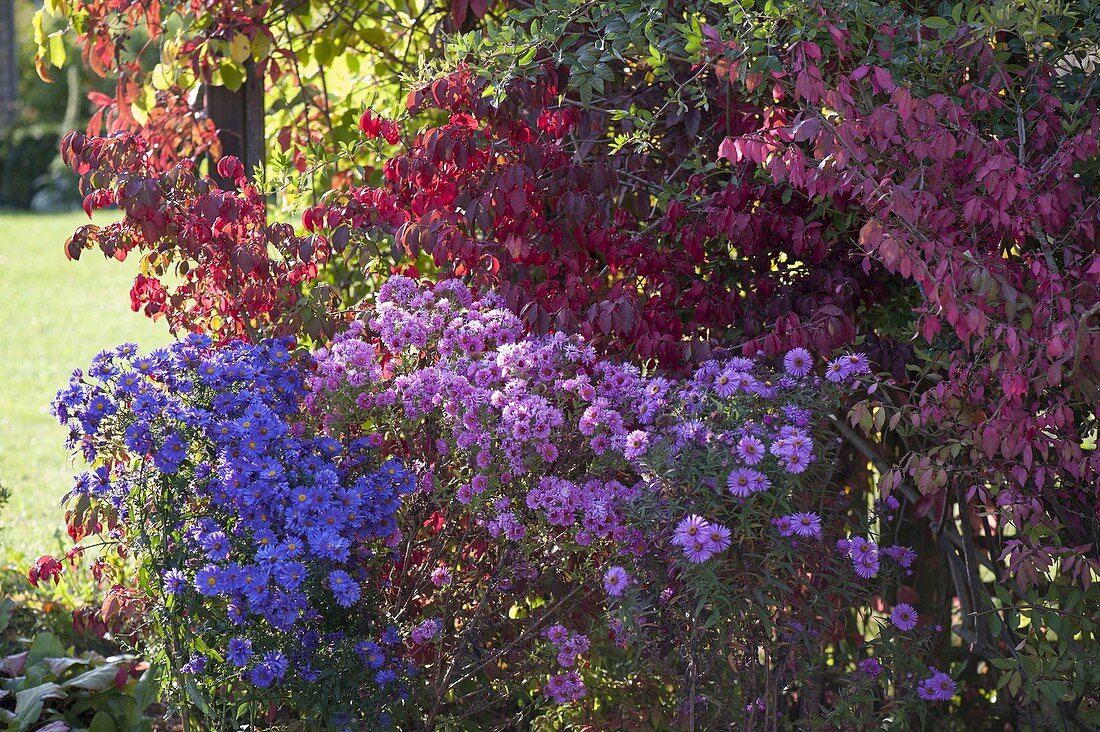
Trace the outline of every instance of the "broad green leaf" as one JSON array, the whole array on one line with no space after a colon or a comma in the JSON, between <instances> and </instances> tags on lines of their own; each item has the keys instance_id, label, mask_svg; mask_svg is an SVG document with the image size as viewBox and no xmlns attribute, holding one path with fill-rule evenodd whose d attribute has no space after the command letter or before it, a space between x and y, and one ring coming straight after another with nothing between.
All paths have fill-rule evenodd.
<instances>
[{"instance_id":1,"label":"broad green leaf","mask_svg":"<svg viewBox=\"0 0 1100 732\"><path fill-rule=\"evenodd\" d=\"M52 634L48 632L41 632L34 640L28 650L28 654L26 660L26 667L33 666L46 658L58 658L66 656L66 650L58 639Z\"/></svg>"},{"instance_id":2,"label":"broad green leaf","mask_svg":"<svg viewBox=\"0 0 1100 732\"><path fill-rule=\"evenodd\" d=\"M40 719L45 700L63 698L67 695L60 686L51 682L50 682L17 692L15 715L11 725L16 730L27 729Z\"/></svg>"}]
</instances>

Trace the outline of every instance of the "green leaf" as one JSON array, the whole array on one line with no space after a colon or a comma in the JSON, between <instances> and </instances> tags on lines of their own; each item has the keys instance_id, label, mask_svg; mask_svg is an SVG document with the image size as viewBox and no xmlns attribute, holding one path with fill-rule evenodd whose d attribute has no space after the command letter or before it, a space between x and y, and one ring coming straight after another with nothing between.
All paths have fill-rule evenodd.
<instances>
[{"instance_id":1,"label":"green leaf","mask_svg":"<svg viewBox=\"0 0 1100 732\"><path fill-rule=\"evenodd\" d=\"M33 666L46 658L58 658L66 656L66 650L58 639L52 634L48 632L44 632L37 635L30 647L26 660L26 667Z\"/></svg>"},{"instance_id":2,"label":"green leaf","mask_svg":"<svg viewBox=\"0 0 1100 732\"><path fill-rule=\"evenodd\" d=\"M119 732L113 720L108 713L104 711L99 711L92 720L87 732Z\"/></svg>"},{"instance_id":3,"label":"green leaf","mask_svg":"<svg viewBox=\"0 0 1100 732\"><path fill-rule=\"evenodd\" d=\"M924 25L929 28L939 30L945 29L952 26L945 18L935 16L931 16L924 19Z\"/></svg>"},{"instance_id":4,"label":"green leaf","mask_svg":"<svg viewBox=\"0 0 1100 732\"><path fill-rule=\"evenodd\" d=\"M119 665L118 663L107 663L80 674L62 683L65 688L79 688L94 692L107 690L113 687L115 678Z\"/></svg>"},{"instance_id":5,"label":"green leaf","mask_svg":"<svg viewBox=\"0 0 1100 732\"><path fill-rule=\"evenodd\" d=\"M34 687L17 692L15 716L10 727L16 730L22 730L39 721L45 700L63 698L67 695L60 686L52 682L48 682Z\"/></svg>"},{"instance_id":6,"label":"green leaf","mask_svg":"<svg viewBox=\"0 0 1100 732\"><path fill-rule=\"evenodd\" d=\"M10 598L5 597L0 603L0 633L6 631L9 625L16 606L15 602Z\"/></svg>"},{"instance_id":7,"label":"green leaf","mask_svg":"<svg viewBox=\"0 0 1100 732\"><path fill-rule=\"evenodd\" d=\"M245 77L243 69L229 59L224 59L220 67L221 79L224 86L231 91L238 91L243 84Z\"/></svg>"}]
</instances>

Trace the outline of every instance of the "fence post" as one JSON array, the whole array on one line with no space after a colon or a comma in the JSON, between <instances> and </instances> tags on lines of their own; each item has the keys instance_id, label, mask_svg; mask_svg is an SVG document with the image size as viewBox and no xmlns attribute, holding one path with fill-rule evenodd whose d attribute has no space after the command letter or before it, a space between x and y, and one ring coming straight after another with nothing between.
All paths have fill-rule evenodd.
<instances>
[{"instance_id":1,"label":"fence post","mask_svg":"<svg viewBox=\"0 0 1100 732\"><path fill-rule=\"evenodd\" d=\"M251 179L254 167L265 165L264 142L264 100L262 80L258 76L254 65L251 61L246 64L247 79L238 90L232 91L222 86L208 86L206 90L206 102L208 114L217 128L222 155L233 155L241 160ZM212 164L211 176L222 186L232 186L231 181L223 181Z\"/></svg>"},{"instance_id":2,"label":"fence post","mask_svg":"<svg viewBox=\"0 0 1100 732\"><path fill-rule=\"evenodd\" d=\"M17 64L17 34L15 26L15 0L0 0L0 125L7 127L14 123L18 113L18 100L19 72Z\"/></svg>"}]
</instances>

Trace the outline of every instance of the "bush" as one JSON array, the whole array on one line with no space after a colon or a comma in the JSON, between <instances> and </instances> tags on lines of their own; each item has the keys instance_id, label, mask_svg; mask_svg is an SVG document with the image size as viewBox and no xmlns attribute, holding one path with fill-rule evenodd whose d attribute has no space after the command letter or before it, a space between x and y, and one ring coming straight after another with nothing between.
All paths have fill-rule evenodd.
<instances>
[{"instance_id":1,"label":"bush","mask_svg":"<svg viewBox=\"0 0 1100 732\"><path fill-rule=\"evenodd\" d=\"M37 192L42 189L51 169L51 164L57 157L58 144L61 136L59 127L51 124L16 125L0 136L0 206L28 209Z\"/></svg>"}]
</instances>

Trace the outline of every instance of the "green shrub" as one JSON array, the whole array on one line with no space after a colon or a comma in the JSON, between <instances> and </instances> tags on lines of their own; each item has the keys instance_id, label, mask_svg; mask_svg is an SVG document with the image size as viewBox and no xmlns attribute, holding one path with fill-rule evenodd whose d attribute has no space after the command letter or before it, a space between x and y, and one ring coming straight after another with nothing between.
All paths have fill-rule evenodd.
<instances>
[{"instance_id":1,"label":"green shrub","mask_svg":"<svg viewBox=\"0 0 1100 732\"><path fill-rule=\"evenodd\" d=\"M30 208L33 197L42 185L41 179L49 173L51 164L58 155L58 144L61 129L55 124L18 125L0 136L0 206L23 209Z\"/></svg>"}]
</instances>

